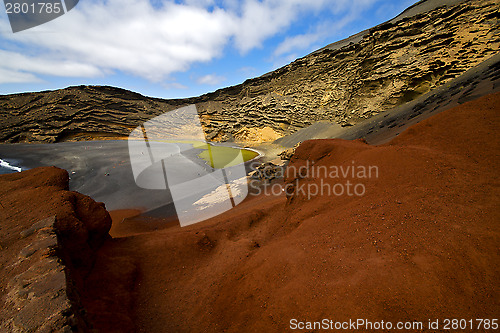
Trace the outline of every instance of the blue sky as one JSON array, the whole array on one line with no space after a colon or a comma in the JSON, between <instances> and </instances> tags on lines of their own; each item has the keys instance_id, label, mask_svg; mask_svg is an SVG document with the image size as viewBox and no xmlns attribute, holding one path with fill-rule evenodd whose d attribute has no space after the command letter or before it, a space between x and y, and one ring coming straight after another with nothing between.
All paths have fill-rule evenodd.
<instances>
[{"instance_id":1,"label":"blue sky","mask_svg":"<svg viewBox=\"0 0 500 333\"><path fill-rule=\"evenodd\" d=\"M241 83L245 80L269 72L330 43L334 42L393 18L417 0L185 0L81 0L75 8L59 18L37 27L13 34L4 8L0 7L0 94L58 89L73 85L111 85L135 91L148 96L167 98L179 98L196 96L221 88Z\"/></svg>"}]
</instances>

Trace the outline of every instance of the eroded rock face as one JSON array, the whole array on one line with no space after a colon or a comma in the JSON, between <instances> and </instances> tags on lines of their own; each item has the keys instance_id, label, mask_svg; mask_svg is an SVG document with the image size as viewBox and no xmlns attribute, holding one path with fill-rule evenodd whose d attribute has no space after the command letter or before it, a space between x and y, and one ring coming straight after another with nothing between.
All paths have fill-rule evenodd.
<instances>
[{"instance_id":1,"label":"eroded rock face","mask_svg":"<svg viewBox=\"0 0 500 333\"><path fill-rule=\"evenodd\" d=\"M351 125L385 110L407 102L447 82L496 53L500 43L498 16L499 4L492 1L476 1L451 7L438 8L432 12L405 19L393 24L389 23L372 29L356 44L349 45L338 50L327 50L299 59L267 76L245 82L237 98L221 96L219 104L213 102L199 105L201 110L206 109L207 118L230 123L220 131L232 133L230 127L268 125L286 134L315 121L328 120L344 125ZM245 118L238 120L237 113L244 114Z\"/></svg>"},{"instance_id":2,"label":"eroded rock face","mask_svg":"<svg viewBox=\"0 0 500 333\"><path fill-rule=\"evenodd\" d=\"M44 167L13 174L0 176L0 262L2 266L2 274L0 278L0 332L45 332L88 331L92 326L87 319L82 304L81 295L86 286L88 277L96 262L97 252L109 237L111 219L103 204L96 202L89 197L68 190L69 177L67 171L54 167Z\"/></svg>"},{"instance_id":3,"label":"eroded rock face","mask_svg":"<svg viewBox=\"0 0 500 333\"><path fill-rule=\"evenodd\" d=\"M5 301L0 318L0 330L7 332L71 332L73 327L77 327L77 321L74 316L74 309L66 293L67 289L66 277L63 265L56 255L58 246L55 226L55 215L34 224L20 233L21 237L31 241L29 245L25 246L19 253L13 265L27 265L27 269L12 277L7 283Z\"/></svg>"},{"instance_id":4,"label":"eroded rock face","mask_svg":"<svg viewBox=\"0 0 500 333\"><path fill-rule=\"evenodd\" d=\"M296 149L300 146L301 142L295 144L294 147L287 149L278 154L278 155L281 159L282 160L291 160L291 159L295 153Z\"/></svg>"},{"instance_id":5,"label":"eroded rock face","mask_svg":"<svg viewBox=\"0 0 500 333\"><path fill-rule=\"evenodd\" d=\"M291 133L316 121L327 120L346 126L352 125L386 110L407 102L449 81L497 53L500 46L499 3L495 0L475 0L436 8L428 12L388 22L357 35L341 48L325 48L266 75L246 81L242 84L190 99L166 100L151 98L117 88L105 87L74 87L51 92L12 95L0 97L0 142L50 142L108 137L113 138L127 136L133 128L150 118L188 104L196 104L208 139L218 141L232 140L243 130L270 128L279 135Z\"/></svg>"}]
</instances>

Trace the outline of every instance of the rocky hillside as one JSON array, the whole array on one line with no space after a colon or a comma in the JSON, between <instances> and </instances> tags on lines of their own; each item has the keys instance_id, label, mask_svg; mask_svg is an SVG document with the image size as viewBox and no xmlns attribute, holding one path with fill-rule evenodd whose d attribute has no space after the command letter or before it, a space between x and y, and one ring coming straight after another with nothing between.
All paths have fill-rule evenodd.
<instances>
[{"instance_id":1,"label":"rocky hillside","mask_svg":"<svg viewBox=\"0 0 500 333\"><path fill-rule=\"evenodd\" d=\"M120 278L112 284L119 289L108 290L113 297L102 298L93 294L99 284L109 278L102 275L97 276L93 273L99 265L100 250L105 242L110 240L109 232L111 225L111 219L103 203L98 203L89 197L76 192L69 191L69 174L64 170L53 167L44 167L7 175L0 176L0 263L2 270L0 277L0 332L94 332L91 322L97 312L111 323L131 326L126 307L130 299L128 292L132 286L119 283L134 275L135 265L131 262L115 257L117 263L122 269L115 275ZM114 306L122 303L118 324L110 318L108 307ZM110 265L107 272L110 276L114 266ZM131 328L120 330L118 332L130 332ZM94 310L95 304L102 306L99 310ZM126 297L120 288L126 288Z\"/></svg>"},{"instance_id":2,"label":"rocky hillside","mask_svg":"<svg viewBox=\"0 0 500 333\"><path fill-rule=\"evenodd\" d=\"M209 140L223 141L235 139L245 141L248 136L257 137L264 131L267 138L279 137L321 120L335 122L343 126L350 126L384 111L405 103L449 81L497 53L500 48L500 6L497 0L452 1L440 0L431 3L440 3L444 6L429 6L430 1L423 1L389 22L360 33L346 40L332 44L277 70L239 85L219 90L212 93L189 99L165 100L145 97L139 94L116 88L91 86L72 87L56 91L0 96L0 142L51 142L108 137L123 137L145 120L184 105L196 103Z\"/></svg>"}]
</instances>

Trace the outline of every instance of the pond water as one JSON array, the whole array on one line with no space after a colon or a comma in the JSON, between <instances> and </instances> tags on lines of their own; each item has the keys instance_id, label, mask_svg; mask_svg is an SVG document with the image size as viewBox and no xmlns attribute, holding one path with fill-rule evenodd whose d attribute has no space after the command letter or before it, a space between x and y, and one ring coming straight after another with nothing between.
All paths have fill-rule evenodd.
<instances>
[{"instance_id":1,"label":"pond water","mask_svg":"<svg viewBox=\"0 0 500 333\"><path fill-rule=\"evenodd\" d=\"M70 176L70 189L91 196L94 200L104 202L108 210L132 208L151 209L173 201L170 192L163 190L145 189L137 186L132 170L127 140L108 140L104 141L66 142L53 144L0 144L0 159L10 164L0 165L0 173L7 173L18 172L11 167L20 167L24 170L41 166L56 166L67 170ZM197 164L208 172L213 168L231 168L238 161L248 161L258 156L256 151L232 147L226 144L209 144L198 141L184 141L183 144L190 148L185 153L190 162ZM181 164L173 167L179 180L189 179L192 172Z\"/></svg>"},{"instance_id":2,"label":"pond water","mask_svg":"<svg viewBox=\"0 0 500 333\"><path fill-rule=\"evenodd\" d=\"M168 140L163 142L182 144L189 144L195 149L200 149L201 151L198 155L198 157L205 161L210 166L213 168L218 169L235 166L241 162L243 158L243 162L247 162L261 155L256 151L251 149L243 148L221 144L217 144L191 140L182 140L172 141ZM241 159L239 155L241 152Z\"/></svg>"}]
</instances>

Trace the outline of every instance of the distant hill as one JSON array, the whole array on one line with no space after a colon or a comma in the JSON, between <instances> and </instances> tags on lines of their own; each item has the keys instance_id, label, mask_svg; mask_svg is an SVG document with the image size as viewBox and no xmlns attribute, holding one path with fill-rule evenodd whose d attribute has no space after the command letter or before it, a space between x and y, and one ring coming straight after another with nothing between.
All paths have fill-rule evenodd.
<instances>
[{"instance_id":1,"label":"distant hill","mask_svg":"<svg viewBox=\"0 0 500 333\"><path fill-rule=\"evenodd\" d=\"M496 54L500 48L500 4L495 0L437 0L417 3L392 20L344 40L329 45L274 71L240 84L194 98L168 100L148 97L118 88L98 86L81 86L51 91L0 96L0 142L53 142L102 138L119 138L127 136L131 130L148 119L187 104L196 104L208 139L217 141L238 140L245 141L248 133L255 137L262 130L269 138L269 130L274 131L276 137L293 133L318 121L328 121L344 126L351 126L387 110L406 103L446 83Z\"/></svg>"}]
</instances>

